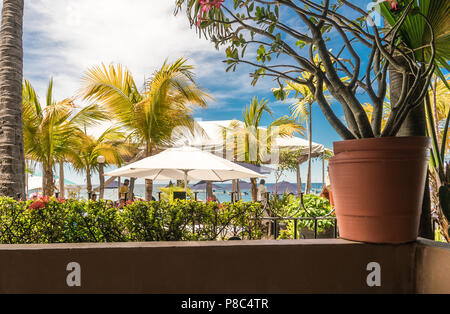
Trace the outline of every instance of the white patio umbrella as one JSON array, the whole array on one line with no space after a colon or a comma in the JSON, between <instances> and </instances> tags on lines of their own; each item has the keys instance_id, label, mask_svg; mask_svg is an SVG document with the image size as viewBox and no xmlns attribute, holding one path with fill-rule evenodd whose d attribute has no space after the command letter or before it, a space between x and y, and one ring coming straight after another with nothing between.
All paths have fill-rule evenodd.
<instances>
[{"instance_id":1,"label":"white patio umbrella","mask_svg":"<svg viewBox=\"0 0 450 314\"><path fill-rule=\"evenodd\" d=\"M42 190L42 177L40 176L29 176L28 179L28 191L38 190Z\"/></svg>"},{"instance_id":2,"label":"white patio umbrella","mask_svg":"<svg viewBox=\"0 0 450 314\"><path fill-rule=\"evenodd\" d=\"M185 181L185 192L187 192L187 180L194 180L224 181L234 179L251 178L264 177L263 175L205 151L193 147L183 146L184 147L170 148L158 154L141 160L104 174L110 176L120 176L158 180L176 179Z\"/></svg>"}]
</instances>

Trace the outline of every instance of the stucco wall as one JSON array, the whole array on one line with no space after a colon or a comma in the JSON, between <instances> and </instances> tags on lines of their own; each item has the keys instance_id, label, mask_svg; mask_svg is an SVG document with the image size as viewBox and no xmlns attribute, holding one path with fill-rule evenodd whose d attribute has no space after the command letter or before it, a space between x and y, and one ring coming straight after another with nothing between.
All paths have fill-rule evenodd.
<instances>
[{"instance_id":1,"label":"stucco wall","mask_svg":"<svg viewBox=\"0 0 450 314\"><path fill-rule=\"evenodd\" d=\"M385 245L372 245L336 239L313 240L251 241L185 242L123 243L26 245L0 245L0 292L7 293L35 292L44 293L323 293L411 293L417 289L421 292L443 291L450 292L448 283L440 283L440 270L448 269L448 251L430 250L427 244ZM368 287L367 278L372 272L366 268L370 262L376 262L380 267L380 286ZM80 286L68 286L66 279L73 274L73 269L66 267L71 261L80 264ZM416 275L415 264L420 265L421 276ZM441 268L447 262L447 268Z\"/></svg>"},{"instance_id":2,"label":"stucco wall","mask_svg":"<svg viewBox=\"0 0 450 314\"><path fill-rule=\"evenodd\" d=\"M421 293L443 293L450 294L450 245L438 243L426 240L421 240L417 242L415 269L415 274L416 292Z\"/></svg>"}]
</instances>

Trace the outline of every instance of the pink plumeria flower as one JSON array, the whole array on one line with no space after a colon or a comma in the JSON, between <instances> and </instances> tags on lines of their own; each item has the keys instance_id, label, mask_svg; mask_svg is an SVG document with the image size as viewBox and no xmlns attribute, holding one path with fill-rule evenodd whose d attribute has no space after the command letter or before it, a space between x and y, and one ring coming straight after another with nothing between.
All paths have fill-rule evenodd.
<instances>
[{"instance_id":1,"label":"pink plumeria flower","mask_svg":"<svg viewBox=\"0 0 450 314\"><path fill-rule=\"evenodd\" d=\"M398 2L397 4L397 0L386 0L390 3L391 7L391 10L395 10L399 9L397 7Z\"/></svg>"},{"instance_id":2,"label":"pink plumeria flower","mask_svg":"<svg viewBox=\"0 0 450 314\"><path fill-rule=\"evenodd\" d=\"M201 9L201 13L197 16L197 26L200 26L201 23L204 19L202 17L203 14L206 13L214 7L220 9L224 1L225 0L200 0Z\"/></svg>"}]
</instances>

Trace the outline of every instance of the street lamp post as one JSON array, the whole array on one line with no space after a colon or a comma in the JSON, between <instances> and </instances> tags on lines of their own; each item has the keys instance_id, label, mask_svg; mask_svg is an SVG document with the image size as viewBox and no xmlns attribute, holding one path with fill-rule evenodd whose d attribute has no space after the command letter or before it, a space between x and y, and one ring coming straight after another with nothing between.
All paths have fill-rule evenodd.
<instances>
[{"instance_id":1,"label":"street lamp post","mask_svg":"<svg viewBox=\"0 0 450 314\"><path fill-rule=\"evenodd\" d=\"M99 199L103 199L104 197L104 169L105 157L101 155L100 154L97 158L97 160L99 167L99 179L100 183L99 190Z\"/></svg>"}]
</instances>

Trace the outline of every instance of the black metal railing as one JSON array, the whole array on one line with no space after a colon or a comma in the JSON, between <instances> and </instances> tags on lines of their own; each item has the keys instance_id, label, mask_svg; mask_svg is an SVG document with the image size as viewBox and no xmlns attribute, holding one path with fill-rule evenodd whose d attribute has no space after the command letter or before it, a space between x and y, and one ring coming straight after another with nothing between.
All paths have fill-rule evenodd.
<instances>
[{"instance_id":1,"label":"black metal railing","mask_svg":"<svg viewBox=\"0 0 450 314\"><path fill-rule=\"evenodd\" d=\"M273 235L276 240L279 236L280 230L280 221L292 221L294 225L293 232L293 239L299 239L298 221L313 221L313 225L314 239L317 239L318 235L318 221L329 220L333 220L333 238L338 238L338 230L337 221L335 216L333 216L334 212L334 207L330 212L325 215L321 216L316 216L311 213L304 205L303 199L304 193L301 193L300 198L300 205L296 212L288 217L265 217L262 219L270 221L270 226L273 226L273 230L272 233L269 227L268 230L269 235ZM271 207L273 206L270 200L270 195L268 192L267 196L268 202L263 206L263 210L270 210L267 212L273 212ZM309 216L307 217L295 217L296 214L302 210ZM274 197L278 197L276 194Z\"/></svg>"},{"instance_id":2,"label":"black metal railing","mask_svg":"<svg viewBox=\"0 0 450 314\"><path fill-rule=\"evenodd\" d=\"M294 226L293 231L293 235L292 235L294 239L300 239L299 221L314 221L313 226L314 226L312 231L313 233L314 239L317 239L319 235L318 228L318 221L329 220L333 220L333 238L338 238L338 230L336 217L328 217L322 216L320 217L264 217L263 220L269 220L271 224L269 225L273 228L268 228L268 235L272 235L276 239L279 237L281 228L280 221L292 221Z\"/></svg>"}]
</instances>

